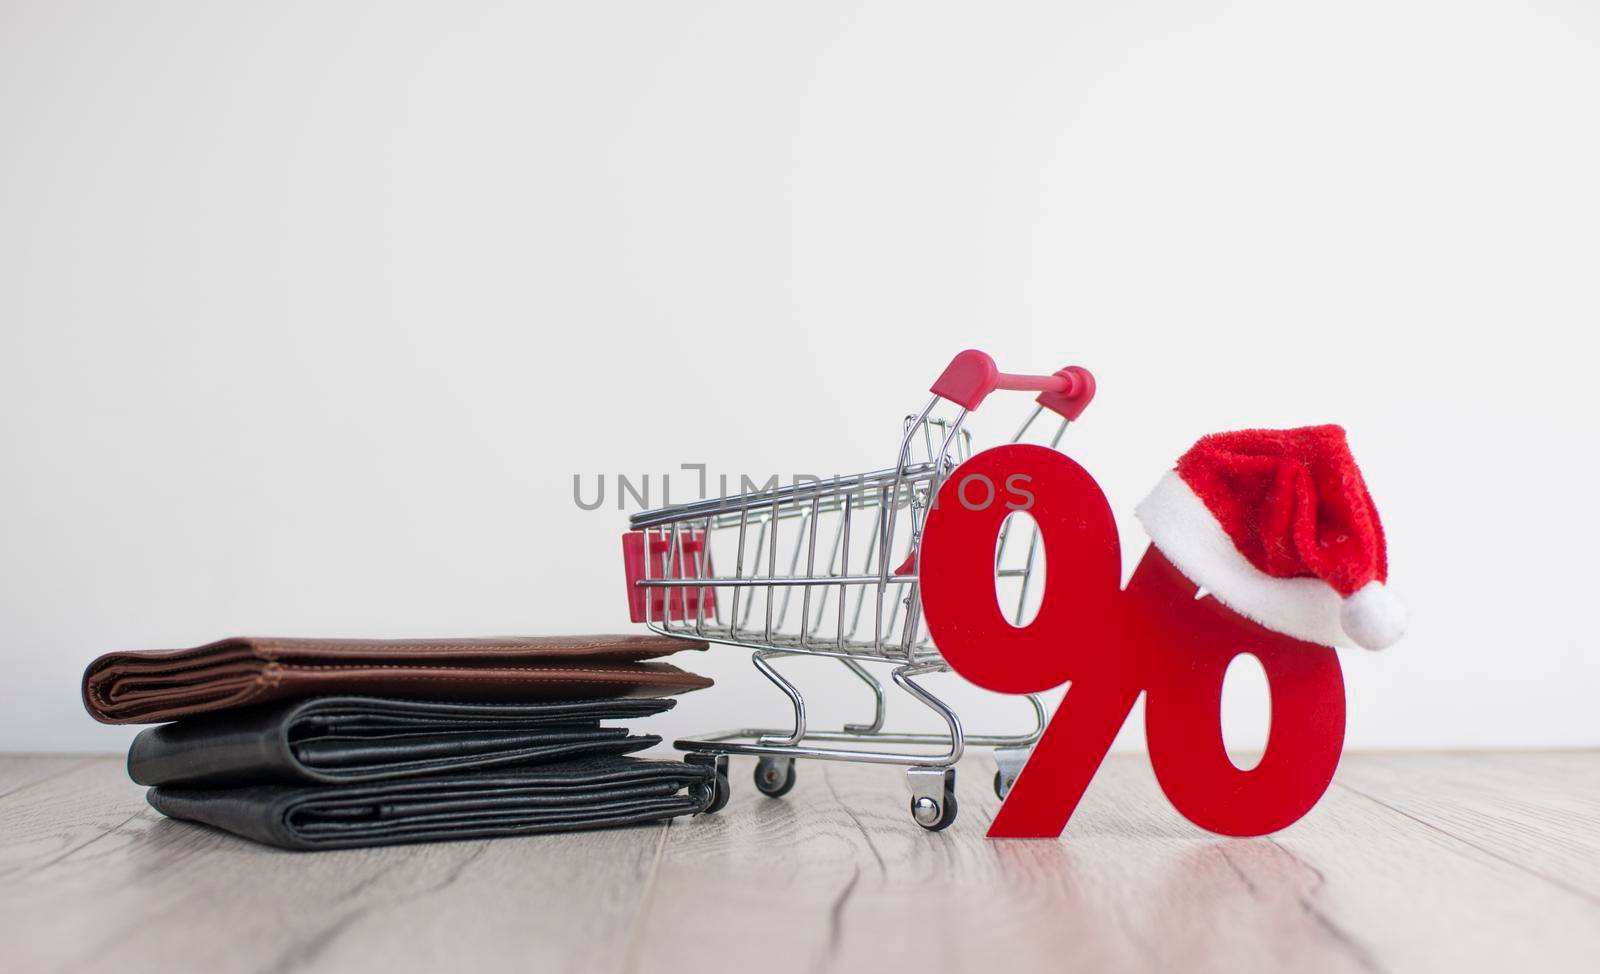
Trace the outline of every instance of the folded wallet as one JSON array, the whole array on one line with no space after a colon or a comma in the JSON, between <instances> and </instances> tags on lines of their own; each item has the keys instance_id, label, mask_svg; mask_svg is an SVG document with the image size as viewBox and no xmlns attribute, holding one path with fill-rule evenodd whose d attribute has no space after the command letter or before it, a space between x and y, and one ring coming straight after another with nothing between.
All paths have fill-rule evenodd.
<instances>
[{"instance_id":1,"label":"folded wallet","mask_svg":"<svg viewBox=\"0 0 1600 974\"><path fill-rule=\"evenodd\" d=\"M663 663L641 661L688 649L704 649L707 643L654 635L619 635L397 640L314 639L245 637L227 639L192 649L110 653L95 660L84 673L83 698L88 713L104 723L157 723L195 714L281 700L350 693L438 700L563 700L620 697L658 697L708 687L713 681Z\"/></svg>"},{"instance_id":2,"label":"folded wallet","mask_svg":"<svg viewBox=\"0 0 1600 974\"><path fill-rule=\"evenodd\" d=\"M440 775L470 770L559 761L597 754L621 754L641 750L661 741L654 735L630 736L625 728L600 726L600 720L642 718L671 709L674 701L657 699L519 703L455 703L337 695L202 715L143 730L132 742L127 761L129 776L140 785L218 786L283 782L325 784Z\"/></svg>"},{"instance_id":3,"label":"folded wallet","mask_svg":"<svg viewBox=\"0 0 1600 974\"><path fill-rule=\"evenodd\" d=\"M151 788L148 803L166 816L203 823L262 843L290 850L335 849L417 842L511 836L599 828L656 821L704 810L714 795L713 768L674 761L647 761L625 757L603 757L515 770L467 773L436 778L321 786L266 785L227 789Z\"/></svg>"}]
</instances>

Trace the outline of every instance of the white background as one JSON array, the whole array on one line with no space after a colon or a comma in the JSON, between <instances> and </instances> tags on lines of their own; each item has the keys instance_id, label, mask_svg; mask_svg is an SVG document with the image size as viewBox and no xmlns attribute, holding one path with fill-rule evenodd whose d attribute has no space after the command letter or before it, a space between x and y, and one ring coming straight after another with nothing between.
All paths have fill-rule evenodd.
<instances>
[{"instance_id":1,"label":"white background","mask_svg":"<svg viewBox=\"0 0 1600 974\"><path fill-rule=\"evenodd\" d=\"M1412 633L1387 654L1345 654L1352 747L1600 745L1593 498L1598 494L1594 332L1600 321L1600 6L1579 2L1117 3L94 3L3 0L0 20L0 748L112 751L134 732L92 723L76 697L81 667L104 650L187 646L229 634L410 636L627 630L618 540L625 514L574 508L572 475L659 474L704 461L716 472L846 472L889 463L900 418L954 351L977 345L1017 372L1086 364L1102 391L1064 445L1099 477L1118 513L1130 565L1144 543L1130 509L1194 438L1216 429L1344 423L1391 533L1392 585L1412 607ZM688 663L720 681L654 725L667 733L783 716L782 702L736 650L716 649ZM830 664L798 662L821 721L860 715L862 689ZM1024 403L994 398L978 432L1003 432ZM1016 705L958 690L973 725ZM1247 695L1234 717L1259 733L1267 705Z\"/></svg>"}]
</instances>

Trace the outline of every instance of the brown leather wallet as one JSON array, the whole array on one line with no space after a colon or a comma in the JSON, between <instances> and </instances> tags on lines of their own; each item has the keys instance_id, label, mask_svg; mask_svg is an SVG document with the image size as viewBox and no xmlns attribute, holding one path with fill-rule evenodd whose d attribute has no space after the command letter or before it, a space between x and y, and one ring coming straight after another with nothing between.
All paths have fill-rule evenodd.
<instances>
[{"instance_id":1,"label":"brown leather wallet","mask_svg":"<svg viewBox=\"0 0 1600 974\"><path fill-rule=\"evenodd\" d=\"M385 640L235 637L189 649L109 653L93 661L84 673L83 696L87 711L104 723L153 723L251 704L329 694L365 694L445 701L546 700L668 696L713 685L711 680L650 659L689 649L706 649L707 643L654 635L605 635Z\"/></svg>"}]
</instances>

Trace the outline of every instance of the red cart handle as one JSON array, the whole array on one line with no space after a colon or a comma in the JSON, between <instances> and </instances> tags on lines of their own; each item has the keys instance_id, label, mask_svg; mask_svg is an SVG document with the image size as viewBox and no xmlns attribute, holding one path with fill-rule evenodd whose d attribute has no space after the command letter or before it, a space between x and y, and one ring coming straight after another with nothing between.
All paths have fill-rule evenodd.
<instances>
[{"instance_id":1,"label":"red cart handle","mask_svg":"<svg viewBox=\"0 0 1600 974\"><path fill-rule=\"evenodd\" d=\"M1069 366L1049 375L1025 375L1000 372L990 355L978 350L970 349L958 353L930 388L932 394L956 403L968 410L976 410L988 395L998 389L1020 391L1040 391L1037 402L1069 420L1075 420L1092 400L1096 387L1092 373L1080 366Z\"/></svg>"}]
</instances>

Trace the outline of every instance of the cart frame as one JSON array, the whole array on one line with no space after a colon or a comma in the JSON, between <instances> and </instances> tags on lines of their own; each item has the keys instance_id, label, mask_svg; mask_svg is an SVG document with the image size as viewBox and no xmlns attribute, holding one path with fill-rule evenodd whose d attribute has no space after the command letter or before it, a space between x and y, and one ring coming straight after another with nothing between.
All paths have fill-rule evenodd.
<instances>
[{"instance_id":1,"label":"cart frame","mask_svg":"<svg viewBox=\"0 0 1600 974\"><path fill-rule=\"evenodd\" d=\"M795 785L795 759L830 760L906 766L912 819L928 830L944 829L957 817L954 767L969 745L993 748L998 766L993 787L1003 799L1047 724L1047 709L1037 693L1026 695L1034 723L1021 734L967 734L958 712L919 682L922 676L950 671L923 625L919 579L922 529L943 484L971 454L971 434L963 428L969 413L996 389L1038 391L1038 401L1010 441L1021 442L1047 408L1061 418L1048 443L1053 447L1094 396L1094 377L1076 365L1045 376L1001 374L987 354L972 349L958 354L931 388L932 396L919 413L904 418L895 465L869 472L669 506L633 515L624 542L632 617L655 633L751 649L754 667L788 698L794 714L791 728L738 728L674 741L689 761L715 767L715 790L706 794L707 811L717 811L728 801L728 756L755 755L757 789L777 798ZM795 656L834 657L872 690L873 718L826 731L809 727L805 694L773 666L776 661ZM893 684L937 715L946 727L943 733L886 732L887 688L864 664L887 664ZM1021 625L1039 551L1037 525L1032 526L1022 567L1004 567L1015 518L1003 526L996 551L996 577L1021 582L1013 619ZM718 547L732 557L733 572L718 575ZM866 528L865 556L851 566ZM787 542L787 557L779 562L780 539Z\"/></svg>"}]
</instances>

